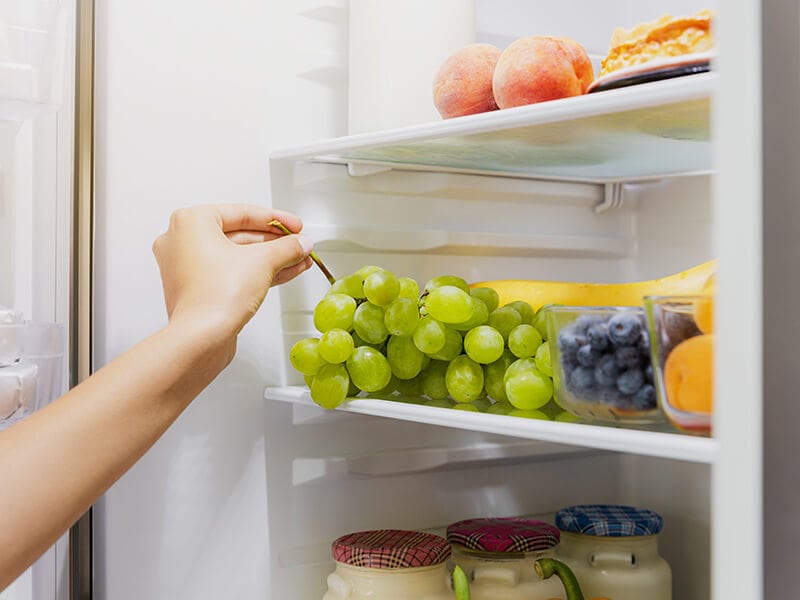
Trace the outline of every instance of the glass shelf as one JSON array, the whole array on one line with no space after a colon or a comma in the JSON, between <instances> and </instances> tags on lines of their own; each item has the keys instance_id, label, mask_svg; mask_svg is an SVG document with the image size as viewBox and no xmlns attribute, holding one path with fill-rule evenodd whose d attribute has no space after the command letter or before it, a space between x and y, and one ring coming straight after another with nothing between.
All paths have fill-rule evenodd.
<instances>
[{"instance_id":1,"label":"glass shelf","mask_svg":"<svg viewBox=\"0 0 800 600\"><path fill-rule=\"evenodd\" d=\"M589 424L546 421L510 416L471 412L427 406L405 402L364 398L351 399L333 411L326 411L318 406L311 400L309 391L305 386L269 387L265 392L266 400L281 401L314 408L322 412L348 412L483 432L505 435L513 437L596 449L607 450L709 464L714 462L718 452L718 442L712 438L685 435L670 429L666 424L662 430L648 430Z\"/></svg>"},{"instance_id":2,"label":"glass shelf","mask_svg":"<svg viewBox=\"0 0 800 600\"><path fill-rule=\"evenodd\" d=\"M272 161L317 161L362 166L350 169L353 174L370 171L370 167L489 174L551 180L608 183L645 180L670 176L707 173L711 171L710 100L717 75L712 72L509 109L384 131L339 138L279 151L272 155Z\"/></svg>"}]
</instances>

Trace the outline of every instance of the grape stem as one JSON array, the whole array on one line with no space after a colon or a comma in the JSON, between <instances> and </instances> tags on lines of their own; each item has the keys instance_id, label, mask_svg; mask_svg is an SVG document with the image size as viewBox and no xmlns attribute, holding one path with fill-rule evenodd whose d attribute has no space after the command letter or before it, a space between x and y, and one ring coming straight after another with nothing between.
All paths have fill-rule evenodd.
<instances>
[{"instance_id":1,"label":"grape stem","mask_svg":"<svg viewBox=\"0 0 800 600\"><path fill-rule=\"evenodd\" d=\"M538 576L542 579L547 579L555 574L561 581L565 589L567 600L585 600L577 579L571 569L564 563L558 560L550 558L542 558L536 560L534 564L535 570Z\"/></svg>"},{"instance_id":2,"label":"grape stem","mask_svg":"<svg viewBox=\"0 0 800 600\"><path fill-rule=\"evenodd\" d=\"M336 279L329 270L318 257L314 251L311 251L309 255L313 262L317 265L331 285L335 284ZM286 234L293 234L290 230L277 219L273 219L267 224L277 228Z\"/></svg>"}]
</instances>

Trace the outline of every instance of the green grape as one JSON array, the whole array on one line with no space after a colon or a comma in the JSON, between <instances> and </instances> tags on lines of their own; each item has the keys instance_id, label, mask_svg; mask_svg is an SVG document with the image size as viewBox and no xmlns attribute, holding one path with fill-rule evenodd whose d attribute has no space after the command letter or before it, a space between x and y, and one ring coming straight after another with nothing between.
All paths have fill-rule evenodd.
<instances>
[{"instance_id":1,"label":"green grape","mask_svg":"<svg viewBox=\"0 0 800 600\"><path fill-rule=\"evenodd\" d=\"M536 370L535 360L527 356L527 358L518 358L515 360L508 366L504 375L504 385L508 380L509 378L521 372Z\"/></svg>"},{"instance_id":2,"label":"green grape","mask_svg":"<svg viewBox=\"0 0 800 600\"><path fill-rule=\"evenodd\" d=\"M356 299L361 299L365 298L363 287L363 282L361 278L354 274L351 274L344 277L337 279L328 290L327 294L336 293L342 293L350 296Z\"/></svg>"},{"instance_id":3,"label":"green grape","mask_svg":"<svg viewBox=\"0 0 800 600\"><path fill-rule=\"evenodd\" d=\"M304 375L314 376L318 372L321 367L327 364L325 360L321 355L319 351L319 338L305 338L295 342L290 350L290 363L295 369Z\"/></svg>"},{"instance_id":4,"label":"green grape","mask_svg":"<svg viewBox=\"0 0 800 600\"><path fill-rule=\"evenodd\" d=\"M352 381L358 388L366 392L376 392L385 388L390 382L392 373L388 361L385 356L375 349L369 346L360 346L355 348L346 362L346 366Z\"/></svg>"},{"instance_id":5,"label":"green grape","mask_svg":"<svg viewBox=\"0 0 800 600\"><path fill-rule=\"evenodd\" d=\"M418 307L416 301L408 298L399 297L386 307L384 317L384 322L388 332L392 335L398 335L407 336L413 334L420 320Z\"/></svg>"},{"instance_id":6,"label":"green grape","mask_svg":"<svg viewBox=\"0 0 800 600\"><path fill-rule=\"evenodd\" d=\"M365 346L369 346L374 348L380 350L384 342L375 343L371 343L367 342L360 337L356 332L352 332L351 336L353 339L355 347Z\"/></svg>"},{"instance_id":7,"label":"green grape","mask_svg":"<svg viewBox=\"0 0 800 600\"><path fill-rule=\"evenodd\" d=\"M553 395L553 384L551 379L537 370L521 370L506 380L506 392L510 403L520 410L534 410L542 407L549 402Z\"/></svg>"},{"instance_id":8,"label":"green grape","mask_svg":"<svg viewBox=\"0 0 800 600\"><path fill-rule=\"evenodd\" d=\"M446 386L451 397L457 402L465 403L474 401L483 394L484 381L483 368L477 363L465 355L460 355L451 361L446 372Z\"/></svg>"},{"instance_id":9,"label":"green grape","mask_svg":"<svg viewBox=\"0 0 800 600\"><path fill-rule=\"evenodd\" d=\"M507 414L510 416L526 418L541 420L550 420L548 416L544 413L538 410L514 409Z\"/></svg>"},{"instance_id":10,"label":"green grape","mask_svg":"<svg viewBox=\"0 0 800 600\"><path fill-rule=\"evenodd\" d=\"M481 412L477 406L470 402L456 402L452 407L452 409L473 412Z\"/></svg>"},{"instance_id":11,"label":"green grape","mask_svg":"<svg viewBox=\"0 0 800 600\"><path fill-rule=\"evenodd\" d=\"M416 376L422 370L424 355L414 344L413 339L409 336L391 336L387 344L386 351L386 356L390 365L392 373L399 379L410 379Z\"/></svg>"},{"instance_id":12,"label":"green grape","mask_svg":"<svg viewBox=\"0 0 800 600\"><path fill-rule=\"evenodd\" d=\"M356 309L353 321L353 326L357 335L363 340L372 344L379 344L386 340L389 334L384 322L384 309L369 302L364 302Z\"/></svg>"},{"instance_id":13,"label":"green grape","mask_svg":"<svg viewBox=\"0 0 800 600\"><path fill-rule=\"evenodd\" d=\"M426 406L428 406L451 409L456 405L453 401L448 398L432 398L425 403Z\"/></svg>"},{"instance_id":14,"label":"green grape","mask_svg":"<svg viewBox=\"0 0 800 600\"><path fill-rule=\"evenodd\" d=\"M556 415L563 411L563 410L555 401L553 397L549 402L539 409L540 410L547 415L550 420L554 419Z\"/></svg>"},{"instance_id":15,"label":"green grape","mask_svg":"<svg viewBox=\"0 0 800 600\"><path fill-rule=\"evenodd\" d=\"M432 399L439 399L446 398L448 395L445 378L448 363L436 360L432 360L427 367L424 368L420 375L422 387L422 393L426 396Z\"/></svg>"},{"instance_id":16,"label":"green grape","mask_svg":"<svg viewBox=\"0 0 800 600\"><path fill-rule=\"evenodd\" d=\"M503 337L500 332L490 326L482 325L470 330L464 338L464 349L468 357L478 363L485 364L489 364L496 361L502 356L504 349L504 342Z\"/></svg>"},{"instance_id":17,"label":"green grape","mask_svg":"<svg viewBox=\"0 0 800 600\"><path fill-rule=\"evenodd\" d=\"M450 325L455 329L462 331L466 331L487 323L489 314L488 306L480 299L475 297L471 297L471 301L473 306L473 314L465 323L456 324Z\"/></svg>"},{"instance_id":18,"label":"green grape","mask_svg":"<svg viewBox=\"0 0 800 600\"><path fill-rule=\"evenodd\" d=\"M347 394L347 397L352 398L357 397L361 392L360 388L358 388L353 382L351 378L349 381L349 386Z\"/></svg>"},{"instance_id":19,"label":"green grape","mask_svg":"<svg viewBox=\"0 0 800 600\"><path fill-rule=\"evenodd\" d=\"M418 283L413 278L407 277L398 277L399 287L399 297L402 297L412 299L416 301L419 297L419 292L420 292Z\"/></svg>"},{"instance_id":20,"label":"green grape","mask_svg":"<svg viewBox=\"0 0 800 600\"><path fill-rule=\"evenodd\" d=\"M486 411L487 413L491 414L504 415L508 415L515 408L509 402L505 401L499 401L492 404Z\"/></svg>"},{"instance_id":21,"label":"green grape","mask_svg":"<svg viewBox=\"0 0 800 600\"><path fill-rule=\"evenodd\" d=\"M554 306L560 306L557 304L545 304L536 312L533 323L534 327L538 330L544 341L548 340L547 325L547 320L548 308Z\"/></svg>"},{"instance_id":22,"label":"green grape","mask_svg":"<svg viewBox=\"0 0 800 600\"><path fill-rule=\"evenodd\" d=\"M438 351L434 353L428 353L428 356L433 359L446 361L448 362L456 358L462 353L463 347L463 338L459 332L449 327L445 327L445 342L442 348Z\"/></svg>"},{"instance_id":23,"label":"green grape","mask_svg":"<svg viewBox=\"0 0 800 600\"><path fill-rule=\"evenodd\" d=\"M354 342L350 333L342 329L333 328L327 331L320 337L318 348L319 352L323 359L329 363L340 363L346 361L354 350Z\"/></svg>"},{"instance_id":24,"label":"green grape","mask_svg":"<svg viewBox=\"0 0 800 600\"><path fill-rule=\"evenodd\" d=\"M330 409L335 408L345 401L350 387L349 377L346 369L343 364L326 364L319 370L315 376L310 389L312 400L323 408Z\"/></svg>"},{"instance_id":25,"label":"green grape","mask_svg":"<svg viewBox=\"0 0 800 600\"><path fill-rule=\"evenodd\" d=\"M537 350L542 343L542 338L536 329L531 325L523 323L511 330L508 337L508 347L511 352L519 358L525 358L534 356Z\"/></svg>"},{"instance_id":26,"label":"green grape","mask_svg":"<svg viewBox=\"0 0 800 600\"><path fill-rule=\"evenodd\" d=\"M566 411L562 411L555 416L553 420L559 422L577 423L581 420L574 415Z\"/></svg>"},{"instance_id":27,"label":"green grape","mask_svg":"<svg viewBox=\"0 0 800 600\"><path fill-rule=\"evenodd\" d=\"M376 397L390 399L397 390L397 385L400 380L391 374L391 369L390 372L390 378L388 384L370 395Z\"/></svg>"},{"instance_id":28,"label":"green grape","mask_svg":"<svg viewBox=\"0 0 800 600\"><path fill-rule=\"evenodd\" d=\"M430 316L446 324L461 323L465 322L471 318L473 313L473 305L470 294L457 287L446 285L431 290L425 298L424 306Z\"/></svg>"},{"instance_id":29,"label":"green grape","mask_svg":"<svg viewBox=\"0 0 800 600\"><path fill-rule=\"evenodd\" d=\"M531 305L528 302L520 300L516 300L508 303L506 305L516 309L520 314L523 324L532 324L533 320L535 316L535 312Z\"/></svg>"},{"instance_id":30,"label":"green grape","mask_svg":"<svg viewBox=\"0 0 800 600\"><path fill-rule=\"evenodd\" d=\"M499 295L495 289L486 287L478 287L470 289L470 295L483 301L490 313L499 306Z\"/></svg>"},{"instance_id":31,"label":"green grape","mask_svg":"<svg viewBox=\"0 0 800 600\"><path fill-rule=\"evenodd\" d=\"M451 286L459 288L469 294L470 290L469 284L461 277L450 275L441 275L428 280L423 289L427 292L439 287L446 286Z\"/></svg>"},{"instance_id":32,"label":"green grape","mask_svg":"<svg viewBox=\"0 0 800 600\"><path fill-rule=\"evenodd\" d=\"M373 273L385 270L381 267L373 265L367 265L363 266L352 274L358 277L363 283L367 277Z\"/></svg>"},{"instance_id":33,"label":"green grape","mask_svg":"<svg viewBox=\"0 0 800 600\"><path fill-rule=\"evenodd\" d=\"M427 354L437 353L444 347L446 338L446 329L443 324L429 316L420 319L412 335L413 342L419 350Z\"/></svg>"},{"instance_id":34,"label":"green grape","mask_svg":"<svg viewBox=\"0 0 800 600\"><path fill-rule=\"evenodd\" d=\"M484 377L485 381L484 386L489 397L497 402L507 402L507 396L505 390L504 376L508 367L516 360L509 350L505 350L498 360L484 366Z\"/></svg>"},{"instance_id":35,"label":"green grape","mask_svg":"<svg viewBox=\"0 0 800 600\"><path fill-rule=\"evenodd\" d=\"M551 359L550 342L543 341L536 350L534 358L535 358L536 367L543 373L548 376L552 377L553 375Z\"/></svg>"},{"instance_id":36,"label":"green grape","mask_svg":"<svg viewBox=\"0 0 800 600\"><path fill-rule=\"evenodd\" d=\"M313 315L314 326L322 333L334 328L350 330L353 325L353 321L356 310L356 302L354 298L348 295L340 293L333 293L325 296L319 301L314 310Z\"/></svg>"},{"instance_id":37,"label":"green grape","mask_svg":"<svg viewBox=\"0 0 800 600\"><path fill-rule=\"evenodd\" d=\"M493 403L489 399L484 396L475 400L469 403L476 407L477 407L480 412L487 412L490 407Z\"/></svg>"},{"instance_id":38,"label":"green grape","mask_svg":"<svg viewBox=\"0 0 800 600\"><path fill-rule=\"evenodd\" d=\"M314 376L312 375L303 375L304 383L305 381L306 386L310 388L313 382Z\"/></svg>"},{"instance_id":39,"label":"green grape","mask_svg":"<svg viewBox=\"0 0 800 600\"><path fill-rule=\"evenodd\" d=\"M383 270L371 273L364 281L364 292L368 300L372 303L379 306L387 306L398 297L400 288L399 282L396 276L389 271Z\"/></svg>"},{"instance_id":40,"label":"green grape","mask_svg":"<svg viewBox=\"0 0 800 600\"><path fill-rule=\"evenodd\" d=\"M512 307L508 306L504 306L496 309L490 313L487 323L489 326L493 327L499 331L506 341L512 329L522 323L522 319L518 311Z\"/></svg>"},{"instance_id":41,"label":"green grape","mask_svg":"<svg viewBox=\"0 0 800 600\"><path fill-rule=\"evenodd\" d=\"M397 383L397 390L401 396L412 399L414 401L418 401L420 396L422 396L422 381L417 377L413 377L409 379L404 379L398 378Z\"/></svg>"}]
</instances>

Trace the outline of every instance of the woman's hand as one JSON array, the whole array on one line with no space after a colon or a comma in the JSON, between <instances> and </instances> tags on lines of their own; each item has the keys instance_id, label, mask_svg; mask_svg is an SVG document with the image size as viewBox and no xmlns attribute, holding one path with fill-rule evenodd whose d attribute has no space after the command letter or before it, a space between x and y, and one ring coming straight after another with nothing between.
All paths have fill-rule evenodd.
<instances>
[{"instance_id":1,"label":"woman's hand","mask_svg":"<svg viewBox=\"0 0 800 600\"><path fill-rule=\"evenodd\" d=\"M257 311L271 286L287 282L309 268L312 263L309 255L314 245L302 235L286 235L267 223L276 218L295 234L302 230L302 222L298 217L288 212L245 204L199 206L177 210L172 214L168 230L154 241L153 250L160 269L169 323L194 320L198 326L205 324L210 335L220 335L219 342L235 342L236 335Z\"/></svg>"}]
</instances>

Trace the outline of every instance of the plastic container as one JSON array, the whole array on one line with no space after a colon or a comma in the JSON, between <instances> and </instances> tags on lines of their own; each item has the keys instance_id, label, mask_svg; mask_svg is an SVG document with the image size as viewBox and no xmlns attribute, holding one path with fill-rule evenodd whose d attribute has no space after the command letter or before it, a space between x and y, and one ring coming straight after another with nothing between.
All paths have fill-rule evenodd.
<instances>
[{"instance_id":1,"label":"plastic container","mask_svg":"<svg viewBox=\"0 0 800 600\"><path fill-rule=\"evenodd\" d=\"M36 393L33 404L25 407L26 414L41 408L67 391L67 383L64 360L66 348L66 336L65 327L61 324L49 322L26 321L25 325L23 345L23 361L37 365L37 378Z\"/></svg>"},{"instance_id":2,"label":"plastic container","mask_svg":"<svg viewBox=\"0 0 800 600\"><path fill-rule=\"evenodd\" d=\"M349 84L348 129L350 135L441 120L433 101L433 82L436 72L448 56L460 48L475 41L476 33L475 4L472 0L349 0Z\"/></svg>"},{"instance_id":3,"label":"plastic container","mask_svg":"<svg viewBox=\"0 0 800 600\"><path fill-rule=\"evenodd\" d=\"M24 326L22 313L8 307L0 306L0 367L11 365L19 361L22 356Z\"/></svg>"},{"instance_id":4,"label":"plastic container","mask_svg":"<svg viewBox=\"0 0 800 600\"><path fill-rule=\"evenodd\" d=\"M328 588L322 600L453 600L455 596L451 588L447 561L450 555L450 547L445 539L437 535L415 531L385 529L350 533L335 540L332 545L333 557L336 562L336 570L327 577Z\"/></svg>"},{"instance_id":5,"label":"plastic container","mask_svg":"<svg viewBox=\"0 0 800 600\"><path fill-rule=\"evenodd\" d=\"M693 296L647 296L645 302L651 346L651 353L657 395L660 407L671 423L684 432L707 435L711 431L713 407L713 354L715 338L711 316L713 306L713 297L709 295Z\"/></svg>"},{"instance_id":6,"label":"plastic container","mask_svg":"<svg viewBox=\"0 0 800 600\"><path fill-rule=\"evenodd\" d=\"M650 510L621 505L579 505L561 509L556 516L556 524L561 532L561 540L557 552L557 558L567 564L575 572L585 598L606 597L615 600L672 600L672 579L670 566L658 553L658 537L663 525L661 516Z\"/></svg>"},{"instance_id":7,"label":"plastic container","mask_svg":"<svg viewBox=\"0 0 800 600\"><path fill-rule=\"evenodd\" d=\"M651 363L649 341L643 308L635 307L571 307L556 306L547 308L546 317L552 364L555 401L564 409L579 418L609 422L624 422L628 424L650 424L664 421L664 416L658 408Z\"/></svg>"},{"instance_id":8,"label":"plastic container","mask_svg":"<svg viewBox=\"0 0 800 600\"><path fill-rule=\"evenodd\" d=\"M456 522L447 527L447 537L452 549L452 563L461 567L470 579L471 596L473 600L545 600L565 597L563 587L556 578L544 580L535 575L534 560L543 557L552 557L559 542L559 530L552 525L541 521L521 518L477 518Z\"/></svg>"},{"instance_id":9,"label":"plastic container","mask_svg":"<svg viewBox=\"0 0 800 600\"><path fill-rule=\"evenodd\" d=\"M26 362L21 362L14 365L0 368L0 430L21 419L27 408L35 404L37 389L37 365Z\"/></svg>"}]
</instances>

